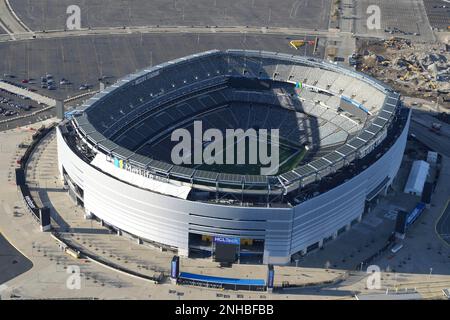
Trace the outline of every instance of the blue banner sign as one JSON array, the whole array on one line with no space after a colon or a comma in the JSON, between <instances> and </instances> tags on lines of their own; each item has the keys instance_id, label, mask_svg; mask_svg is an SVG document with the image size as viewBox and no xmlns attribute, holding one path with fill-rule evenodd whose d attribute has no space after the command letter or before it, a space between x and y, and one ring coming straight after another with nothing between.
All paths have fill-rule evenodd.
<instances>
[{"instance_id":1,"label":"blue banner sign","mask_svg":"<svg viewBox=\"0 0 450 320\"><path fill-rule=\"evenodd\" d=\"M240 239L238 238L223 237L219 237L215 236L214 238L214 242L216 243L229 244L239 245L240 243Z\"/></svg>"},{"instance_id":2,"label":"blue banner sign","mask_svg":"<svg viewBox=\"0 0 450 320\"><path fill-rule=\"evenodd\" d=\"M410 213L407 218L406 225L408 226L414 223L415 221L425 209L425 204L420 202L417 205Z\"/></svg>"},{"instance_id":3,"label":"blue banner sign","mask_svg":"<svg viewBox=\"0 0 450 320\"><path fill-rule=\"evenodd\" d=\"M178 256L174 256L171 262L171 278L173 279L177 279L179 275L179 258Z\"/></svg>"},{"instance_id":4,"label":"blue banner sign","mask_svg":"<svg viewBox=\"0 0 450 320\"><path fill-rule=\"evenodd\" d=\"M273 288L274 286L274 269L273 265L269 265L268 267L268 271L267 286L269 288Z\"/></svg>"}]
</instances>

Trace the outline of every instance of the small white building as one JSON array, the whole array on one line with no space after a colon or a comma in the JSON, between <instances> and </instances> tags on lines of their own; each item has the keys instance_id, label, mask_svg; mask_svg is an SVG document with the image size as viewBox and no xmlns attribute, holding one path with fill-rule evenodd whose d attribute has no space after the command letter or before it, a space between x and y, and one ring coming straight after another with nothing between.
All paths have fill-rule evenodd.
<instances>
[{"instance_id":1,"label":"small white building","mask_svg":"<svg viewBox=\"0 0 450 320\"><path fill-rule=\"evenodd\" d=\"M413 194L421 197L423 191L424 185L427 179L428 173L431 165L427 162L422 160L417 160L419 161L414 161L404 190L405 193Z\"/></svg>"}]
</instances>

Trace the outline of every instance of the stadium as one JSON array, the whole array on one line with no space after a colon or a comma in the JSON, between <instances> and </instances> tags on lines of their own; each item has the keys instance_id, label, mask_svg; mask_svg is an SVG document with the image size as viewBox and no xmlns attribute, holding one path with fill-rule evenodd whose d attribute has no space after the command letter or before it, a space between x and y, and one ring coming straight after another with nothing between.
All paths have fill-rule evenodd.
<instances>
[{"instance_id":1,"label":"stadium","mask_svg":"<svg viewBox=\"0 0 450 320\"><path fill-rule=\"evenodd\" d=\"M103 89L59 125L57 131L59 172L70 197L84 208L86 218L95 218L121 233L125 233L143 242L190 257L212 257L220 261L215 251L222 243L231 245L232 263L236 260L269 264L286 264L333 239L362 219L381 195L387 192L400 166L407 139L410 114L402 105L399 95L383 83L350 69L317 59L270 52L245 50L212 50L167 62L132 74ZM262 163L244 164L174 164L170 153L176 144L171 135L175 129L183 128L195 136L195 122L202 122L203 130L216 129L224 133L227 129L266 130L279 129L279 158L277 170L265 175L261 174Z\"/></svg>"}]
</instances>

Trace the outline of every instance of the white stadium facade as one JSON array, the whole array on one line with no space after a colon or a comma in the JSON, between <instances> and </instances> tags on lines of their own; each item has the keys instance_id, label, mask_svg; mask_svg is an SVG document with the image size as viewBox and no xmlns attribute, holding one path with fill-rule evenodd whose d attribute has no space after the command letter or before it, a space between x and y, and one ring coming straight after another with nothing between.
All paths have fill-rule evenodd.
<instances>
[{"instance_id":1,"label":"white stadium facade","mask_svg":"<svg viewBox=\"0 0 450 320\"><path fill-rule=\"evenodd\" d=\"M333 239L363 217L379 196L387 192L399 169L407 140L410 112L402 106L399 95L384 84L361 73L317 59L270 52L243 50L212 50L154 66L123 78L85 102L80 110L63 121L57 128L59 171L72 199L85 209L86 218L96 218L111 227L147 243L174 251L183 256L214 255L214 237L239 239L239 259L255 258L266 264L285 264ZM192 130L193 120L202 120L206 127L223 130L227 128L279 128L282 139L298 146L305 146L309 152L297 166L271 176L224 172L191 166L174 165L170 160L170 132L180 127Z\"/></svg>"}]
</instances>

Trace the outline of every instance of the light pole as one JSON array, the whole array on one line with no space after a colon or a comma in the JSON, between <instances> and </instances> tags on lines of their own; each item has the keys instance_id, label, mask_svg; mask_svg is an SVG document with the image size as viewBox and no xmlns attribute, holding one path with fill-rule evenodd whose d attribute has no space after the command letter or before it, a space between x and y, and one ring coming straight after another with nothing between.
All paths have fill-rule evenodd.
<instances>
[{"instance_id":1,"label":"light pole","mask_svg":"<svg viewBox=\"0 0 450 320\"><path fill-rule=\"evenodd\" d=\"M397 292L397 273L394 273L394 287Z\"/></svg>"}]
</instances>

